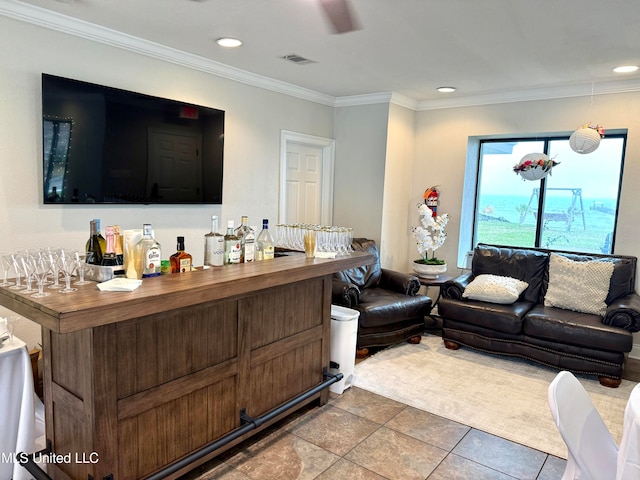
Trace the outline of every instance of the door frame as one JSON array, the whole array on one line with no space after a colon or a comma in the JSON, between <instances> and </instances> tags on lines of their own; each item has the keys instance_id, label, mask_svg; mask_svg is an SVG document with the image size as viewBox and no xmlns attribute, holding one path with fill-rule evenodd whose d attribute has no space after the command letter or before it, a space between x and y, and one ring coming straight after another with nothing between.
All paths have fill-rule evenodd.
<instances>
[{"instance_id":1,"label":"door frame","mask_svg":"<svg viewBox=\"0 0 640 480\"><path fill-rule=\"evenodd\" d=\"M322 148L322 172L321 177L322 181L321 204L321 220L323 225L332 225L333 213L334 166L335 160L335 140L327 138L290 131L281 130L280 178L278 223L285 223L287 190L286 192L287 157L289 144L294 143L307 145Z\"/></svg>"}]
</instances>

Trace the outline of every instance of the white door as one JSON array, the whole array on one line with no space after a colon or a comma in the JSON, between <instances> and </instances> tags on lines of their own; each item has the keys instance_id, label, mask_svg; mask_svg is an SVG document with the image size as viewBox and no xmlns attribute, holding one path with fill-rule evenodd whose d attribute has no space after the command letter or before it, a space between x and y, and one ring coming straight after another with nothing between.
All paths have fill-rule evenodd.
<instances>
[{"instance_id":1,"label":"white door","mask_svg":"<svg viewBox=\"0 0 640 480\"><path fill-rule=\"evenodd\" d=\"M332 217L333 167L333 140L283 131L282 146L280 209L279 223L302 223L330 225Z\"/></svg>"},{"instance_id":2,"label":"white door","mask_svg":"<svg viewBox=\"0 0 640 480\"><path fill-rule=\"evenodd\" d=\"M156 196L160 198L165 202L199 202L202 198L201 171L202 167L200 154L202 141L199 135L190 133L165 131L149 128L148 138L149 142L147 193L152 199Z\"/></svg>"}]
</instances>

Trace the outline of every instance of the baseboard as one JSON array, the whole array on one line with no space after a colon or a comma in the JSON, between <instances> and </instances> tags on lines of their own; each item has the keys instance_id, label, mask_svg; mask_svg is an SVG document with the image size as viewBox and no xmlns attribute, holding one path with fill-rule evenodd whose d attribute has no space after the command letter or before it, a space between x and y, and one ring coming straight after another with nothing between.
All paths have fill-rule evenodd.
<instances>
[{"instance_id":1,"label":"baseboard","mask_svg":"<svg viewBox=\"0 0 640 480\"><path fill-rule=\"evenodd\" d=\"M638 360L640 360L640 344L636 344L634 343L632 347L632 349L628 356L629 357Z\"/></svg>"}]
</instances>

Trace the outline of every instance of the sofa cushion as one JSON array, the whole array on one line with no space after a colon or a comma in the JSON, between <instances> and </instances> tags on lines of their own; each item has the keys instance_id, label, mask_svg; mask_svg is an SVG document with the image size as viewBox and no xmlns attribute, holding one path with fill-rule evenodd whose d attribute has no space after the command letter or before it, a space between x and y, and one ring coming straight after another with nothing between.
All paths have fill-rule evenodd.
<instances>
[{"instance_id":1,"label":"sofa cushion","mask_svg":"<svg viewBox=\"0 0 640 480\"><path fill-rule=\"evenodd\" d=\"M587 314L569 310L537 305L527 313L524 319L524 331L526 335L555 342L597 349L618 352L631 352L633 341L632 333L624 329L603 324L600 316L592 314Z\"/></svg>"},{"instance_id":2,"label":"sofa cushion","mask_svg":"<svg viewBox=\"0 0 640 480\"><path fill-rule=\"evenodd\" d=\"M443 298L438 303L438 313L441 317L446 318L454 319L458 321L481 326L494 330L510 334L517 334L522 332L522 326L523 318L528 311L532 308L533 303L525 301L518 301L512 304L507 305L503 304L490 304L485 302L473 300L458 300Z\"/></svg>"},{"instance_id":3,"label":"sofa cushion","mask_svg":"<svg viewBox=\"0 0 640 480\"><path fill-rule=\"evenodd\" d=\"M616 299L634 292L635 288L636 258L628 256L611 256L589 255L562 253L560 254L572 260L579 261L591 261L610 262L614 265L613 273L610 280L609 291L605 303L608 305Z\"/></svg>"},{"instance_id":4,"label":"sofa cushion","mask_svg":"<svg viewBox=\"0 0 640 480\"><path fill-rule=\"evenodd\" d=\"M482 274L475 278L464 290L462 297L477 300L501 304L510 304L515 302L523 291L527 288L528 283L511 277L486 274Z\"/></svg>"},{"instance_id":5,"label":"sofa cushion","mask_svg":"<svg viewBox=\"0 0 640 480\"><path fill-rule=\"evenodd\" d=\"M544 300L544 306L555 307L604 316L607 307L605 300L608 294L610 281L613 271L613 263L598 261L576 261L561 255L551 254L549 265L549 283Z\"/></svg>"},{"instance_id":6,"label":"sofa cushion","mask_svg":"<svg viewBox=\"0 0 640 480\"><path fill-rule=\"evenodd\" d=\"M520 248L500 247L483 244L479 244L475 249L472 264L472 271L474 276L485 274L491 274L510 277L527 282L528 286L522 295L521 299L535 303L541 303L543 296L543 283L547 269L549 255L545 252Z\"/></svg>"},{"instance_id":7,"label":"sofa cushion","mask_svg":"<svg viewBox=\"0 0 640 480\"><path fill-rule=\"evenodd\" d=\"M378 246L374 240L363 238L354 238L352 242L352 247L355 251L359 251L369 253L374 256L374 261L370 264L335 273L334 277L344 282L351 283L361 289L378 287L382 273L380 263L380 256Z\"/></svg>"}]
</instances>

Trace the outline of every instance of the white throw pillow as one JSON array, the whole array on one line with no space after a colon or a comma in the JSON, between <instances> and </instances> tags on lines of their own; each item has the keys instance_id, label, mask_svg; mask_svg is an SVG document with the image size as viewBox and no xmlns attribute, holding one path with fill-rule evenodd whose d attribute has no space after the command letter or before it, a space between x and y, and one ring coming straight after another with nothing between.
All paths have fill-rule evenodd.
<instances>
[{"instance_id":1,"label":"white throw pillow","mask_svg":"<svg viewBox=\"0 0 640 480\"><path fill-rule=\"evenodd\" d=\"M610 281L614 268L613 262L601 261L574 261L561 255L551 254L549 266L549 283L544 301L544 305L604 316L607 307L605 300L608 294Z\"/></svg>"},{"instance_id":2,"label":"white throw pillow","mask_svg":"<svg viewBox=\"0 0 640 480\"><path fill-rule=\"evenodd\" d=\"M510 304L515 302L523 291L528 287L528 283L511 277L486 274L481 274L474 278L465 289L462 295L464 298L502 304Z\"/></svg>"}]
</instances>

